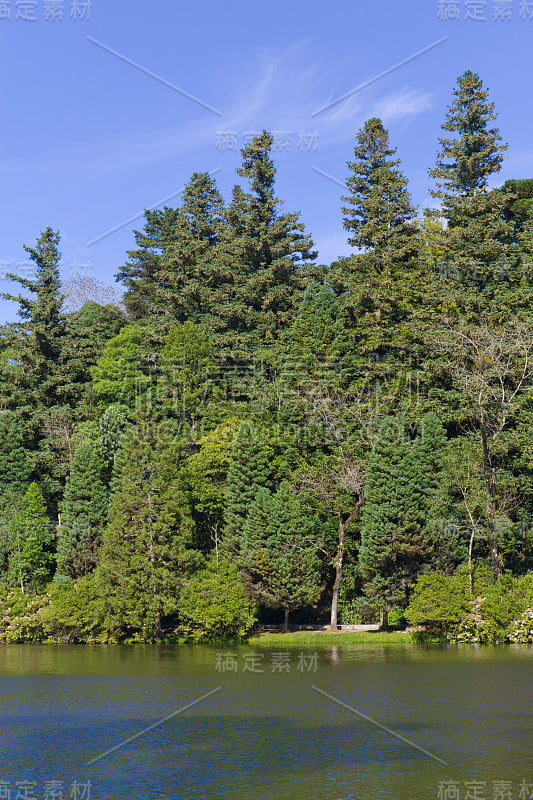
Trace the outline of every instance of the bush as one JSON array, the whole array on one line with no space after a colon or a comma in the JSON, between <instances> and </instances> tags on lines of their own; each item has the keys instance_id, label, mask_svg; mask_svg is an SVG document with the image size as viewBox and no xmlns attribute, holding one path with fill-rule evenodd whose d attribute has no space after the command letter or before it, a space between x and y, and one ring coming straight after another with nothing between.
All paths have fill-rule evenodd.
<instances>
[{"instance_id":1,"label":"bush","mask_svg":"<svg viewBox=\"0 0 533 800\"><path fill-rule=\"evenodd\" d=\"M231 641L246 640L257 620L253 612L252 603L246 596L238 570L232 564L225 562L217 566L215 562L210 562L207 566L196 573L182 592L179 603L179 612L180 624L177 632L188 640L209 642L220 641Z\"/></svg>"},{"instance_id":2,"label":"bush","mask_svg":"<svg viewBox=\"0 0 533 800\"><path fill-rule=\"evenodd\" d=\"M50 590L50 603L43 613L43 621L49 636L56 641L65 641L69 643L106 641L110 638L104 634L103 623L105 615L105 601L101 590L98 584L96 573L92 573L76 581L57 581L52 584Z\"/></svg>"},{"instance_id":3,"label":"bush","mask_svg":"<svg viewBox=\"0 0 533 800\"><path fill-rule=\"evenodd\" d=\"M47 595L38 595L24 594L19 590L12 590L8 591L4 589L0 598L0 642L7 643L38 643L46 640L47 634L43 619L43 613L49 601Z\"/></svg>"},{"instance_id":4,"label":"bush","mask_svg":"<svg viewBox=\"0 0 533 800\"><path fill-rule=\"evenodd\" d=\"M405 618L411 625L425 625L429 633L445 636L462 621L469 609L468 598L467 577L459 573L449 576L442 573L428 573L420 576L415 587L410 603L405 612Z\"/></svg>"}]
</instances>

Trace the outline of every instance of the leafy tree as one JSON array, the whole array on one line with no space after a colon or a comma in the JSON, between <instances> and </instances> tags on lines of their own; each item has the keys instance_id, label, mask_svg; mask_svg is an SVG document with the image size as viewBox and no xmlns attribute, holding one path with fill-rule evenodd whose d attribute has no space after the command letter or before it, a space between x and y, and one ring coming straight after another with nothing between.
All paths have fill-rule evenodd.
<instances>
[{"instance_id":1,"label":"leafy tree","mask_svg":"<svg viewBox=\"0 0 533 800\"><path fill-rule=\"evenodd\" d=\"M490 555L495 582L503 572L497 524L505 498L498 481L502 473L499 448L507 430L513 426L515 415L526 396L525 391L533 372L531 348L532 334L530 326L515 319L512 323L502 326L485 324L477 326L463 326L442 333L439 338L433 336L433 346L446 355L447 371L456 386L460 391L458 399L464 406L464 417L472 430L476 431L480 448L481 466L485 488L484 517L489 539Z\"/></svg>"},{"instance_id":2,"label":"leafy tree","mask_svg":"<svg viewBox=\"0 0 533 800\"><path fill-rule=\"evenodd\" d=\"M54 568L53 545L53 539L44 499L36 483L31 483L23 497L16 515L13 520L11 531L13 547L9 560L8 578L13 585L19 585L23 594L30 588L36 594L51 577Z\"/></svg>"},{"instance_id":3,"label":"leafy tree","mask_svg":"<svg viewBox=\"0 0 533 800\"><path fill-rule=\"evenodd\" d=\"M428 573L420 576L415 587L408 607L405 612L406 619L413 625L426 625L434 632L446 634L451 626L457 626L466 615L469 608L466 580L464 574L446 575L442 573Z\"/></svg>"},{"instance_id":4,"label":"leafy tree","mask_svg":"<svg viewBox=\"0 0 533 800\"><path fill-rule=\"evenodd\" d=\"M239 641L247 638L256 621L251 602L246 596L239 572L235 565L225 562L218 564L212 559L204 567L194 574L181 593L179 605L180 624L178 631L189 639L208 642L223 641Z\"/></svg>"},{"instance_id":5,"label":"leafy tree","mask_svg":"<svg viewBox=\"0 0 533 800\"><path fill-rule=\"evenodd\" d=\"M103 464L98 454L90 442L85 441L78 448L74 456L64 492L61 523L57 533L57 553L58 569L62 574L74 578L82 577L94 569L97 563L97 555L107 516L108 495L102 479Z\"/></svg>"},{"instance_id":6,"label":"leafy tree","mask_svg":"<svg viewBox=\"0 0 533 800\"><path fill-rule=\"evenodd\" d=\"M91 371L95 400L99 407L103 409L112 404L120 403L132 410L140 400L139 389L139 381L141 374L142 348L145 341L146 332L141 328L135 325L126 325L119 333L108 341L101 356Z\"/></svg>"},{"instance_id":7,"label":"leafy tree","mask_svg":"<svg viewBox=\"0 0 533 800\"><path fill-rule=\"evenodd\" d=\"M213 394L212 381L211 377L213 360L213 345L202 329L189 320L181 325L174 325L170 328L159 356L161 375L157 387L160 411L167 416L178 419L183 427L193 431L202 418L206 416Z\"/></svg>"},{"instance_id":8,"label":"leafy tree","mask_svg":"<svg viewBox=\"0 0 533 800\"><path fill-rule=\"evenodd\" d=\"M240 422L235 418L230 418L197 440L198 451L191 454L186 461L183 468L184 478L189 488L196 530L195 539L202 550L210 550L214 542L215 552L215 561L219 564L219 545L223 523L224 505L226 493L226 479L231 459L232 449Z\"/></svg>"}]
</instances>

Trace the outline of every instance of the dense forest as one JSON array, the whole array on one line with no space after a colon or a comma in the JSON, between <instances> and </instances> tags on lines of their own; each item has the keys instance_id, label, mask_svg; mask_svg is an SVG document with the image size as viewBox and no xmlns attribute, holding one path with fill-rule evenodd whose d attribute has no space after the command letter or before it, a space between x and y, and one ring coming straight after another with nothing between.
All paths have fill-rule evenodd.
<instances>
[{"instance_id":1,"label":"dense forest","mask_svg":"<svg viewBox=\"0 0 533 800\"><path fill-rule=\"evenodd\" d=\"M533 179L497 180L507 146L494 125L497 115L479 76L468 71L458 79L428 176L436 207L417 214L396 151L380 118L369 119L354 137L340 213L353 254L328 265L318 265L313 243L297 213L285 213L276 193L271 133L264 131L243 148L238 184L226 202L208 173L193 173L179 207L148 211L116 279L125 291L122 304L102 304L91 298L67 313L60 275L60 234L48 226L28 252L34 266L33 278L8 275L13 291L2 295L18 305L19 321L0 327L0 603L0 641L100 641L244 639L258 620L276 622L408 622L462 641L532 641L533 612Z\"/></svg>"}]
</instances>

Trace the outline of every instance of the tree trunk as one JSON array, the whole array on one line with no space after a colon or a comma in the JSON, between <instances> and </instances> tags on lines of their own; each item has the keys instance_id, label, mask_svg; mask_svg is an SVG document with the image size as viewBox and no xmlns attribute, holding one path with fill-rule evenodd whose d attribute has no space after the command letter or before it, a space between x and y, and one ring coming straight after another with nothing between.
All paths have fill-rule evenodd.
<instances>
[{"instance_id":1,"label":"tree trunk","mask_svg":"<svg viewBox=\"0 0 533 800\"><path fill-rule=\"evenodd\" d=\"M330 624L330 629L334 630L338 630L338 602L341 584L343 559L345 548L345 537L347 529L354 519L362 503L362 500L358 500L354 508L344 523L340 514L338 514L339 524L339 532L337 553L334 561L335 575L335 579L333 587L331 611Z\"/></svg>"},{"instance_id":2,"label":"tree trunk","mask_svg":"<svg viewBox=\"0 0 533 800\"><path fill-rule=\"evenodd\" d=\"M335 579L333 587L330 624L330 628L334 630L338 629L338 600L342 576L342 571L343 551L339 549L335 563Z\"/></svg>"},{"instance_id":3,"label":"tree trunk","mask_svg":"<svg viewBox=\"0 0 533 800\"><path fill-rule=\"evenodd\" d=\"M502 563L498 548L497 536L495 520L496 514L496 471L492 463L490 450L486 432L482 426L483 463L483 467L485 483L486 503L486 520L489 533L490 549L490 554L494 581L498 583L501 573L501 569Z\"/></svg>"},{"instance_id":4,"label":"tree trunk","mask_svg":"<svg viewBox=\"0 0 533 800\"><path fill-rule=\"evenodd\" d=\"M284 613L284 630L286 631L288 630L289 616L289 608L285 606Z\"/></svg>"},{"instance_id":5,"label":"tree trunk","mask_svg":"<svg viewBox=\"0 0 533 800\"><path fill-rule=\"evenodd\" d=\"M379 626L381 630L387 629L388 627L388 611L384 609L380 609L380 619Z\"/></svg>"}]
</instances>

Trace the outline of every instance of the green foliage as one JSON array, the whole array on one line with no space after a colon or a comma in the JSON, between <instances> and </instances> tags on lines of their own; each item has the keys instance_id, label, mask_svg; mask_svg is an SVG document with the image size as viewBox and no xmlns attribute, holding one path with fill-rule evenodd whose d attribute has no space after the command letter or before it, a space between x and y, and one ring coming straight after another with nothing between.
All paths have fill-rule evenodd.
<instances>
[{"instance_id":1,"label":"green foliage","mask_svg":"<svg viewBox=\"0 0 533 800\"><path fill-rule=\"evenodd\" d=\"M254 598L270 607L283 608L286 612L304 606L308 606L317 600L320 590L320 565L315 544L316 538L316 522L303 508L288 483L284 481L273 496L266 488L260 488L249 510L243 529L241 551L237 558L247 589Z\"/></svg>"},{"instance_id":2,"label":"green foliage","mask_svg":"<svg viewBox=\"0 0 533 800\"><path fill-rule=\"evenodd\" d=\"M179 604L179 634L194 641L216 642L227 641L239 641L247 639L256 621L251 602L246 596L238 570L232 563L222 561L218 566L213 559L203 568L196 572L181 592Z\"/></svg>"},{"instance_id":3,"label":"green foliage","mask_svg":"<svg viewBox=\"0 0 533 800\"><path fill-rule=\"evenodd\" d=\"M24 448L23 437L19 421L12 412L4 412L0 417L0 494L10 491L16 493L24 493L28 485L30 473L30 463L26 449Z\"/></svg>"},{"instance_id":4,"label":"green foliage","mask_svg":"<svg viewBox=\"0 0 533 800\"><path fill-rule=\"evenodd\" d=\"M106 408L104 413L100 419L98 428L99 434L94 442L98 455L101 460L102 472L101 471L102 479L106 487L109 487L111 479L115 456L125 438L128 422L128 411L127 407L121 404L112 404Z\"/></svg>"},{"instance_id":5,"label":"green foliage","mask_svg":"<svg viewBox=\"0 0 533 800\"><path fill-rule=\"evenodd\" d=\"M122 281L126 288L124 303L132 319L144 319L151 315L156 315L159 310L159 298L162 256L166 248L170 246L177 236L175 230L179 217L179 211L165 206L163 209L145 210L145 223L143 231L134 231L137 249L128 251L129 260L118 270L116 281Z\"/></svg>"},{"instance_id":6,"label":"green foliage","mask_svg":"<svg viewBox=\"0 0 533 800\"><path fill-rule=\"evenodd\" d=\"M230 559L238 554L242 548L242 536L245 519L259 489L263 487L268 489L271 485L270 476L271 471L265 447L259 437L256 428L248 421L244 421L241 425L236 435L231 455L231 461L227 475L227 484L225 494L225 524L221 545L223 553Z\"/></svg>"},{"instance_id":7,"label":"green foliage","mask_svg":"<svg viewBox=\"0 0 533 800\"><path fill-rule=\"evenodd\" d=\"M370 251L374 256L373 264L376 269L387 270L391 264L404 261L414 253L415 238L414 211L407 188L407 180L396 168L401 161L392 158L397 151L389 146L389 136L380 119L371 118L357 134L353 161L347 163L351 173L345 182L350 194L342 198L347 204L342 210L344 214L343 227L350 232L349 244L365 252Z\"/></svg>"},{"instance_id":8,"label":"green foliage","mask_svg":"<svg viewBox=\"0 0 533 800\"><path fill-rule=\"evenodd\" d=\"M428 547L424 535L424 519L425 503L420 468L416 460L413 446L407 439L401 425L395 418L386 417L380 425L368 464L364 503L361 521L361 544L359 554L359 563L368 595L375 598L385 610L406 601L411 587L427 556Z\"/></svg>"},{"instance_id":9,"label":"green foliage","mask_svg":"<svg viewBox=\"0 0 533 800\"><path fill-rule=\"evenodd\" d=\"M109 640L104 632L106 619L109 612L104 589L98 570L76 581L54 582L51 586L49 594L49 602L42 614L42 623L48 637L56 641L69 643L88 642L104 642Z\"/></svg>"},{"instance_id":10,"label":"green foliage","mask_svg":"<svg viewBox=\"0 0 533 800\"><path fill-rule=\"evenodd\" d=\"M406 620L413 625L424 625L434 630L446 633L450 626L457 625L464 617L469 609L467 581L465 574L448 575L441 573L429 573L420 575L405 613Z\"/></svg>"},{"instance_id":11,"label":"green foliage","mask_svg":"<svg viewBox=\"0 0 533 800\"><path fill-rule=\"evenodd\" d=\"M54 558L52 553L53 539L44 499L36 483L31 483L21 501L11 527L12 549L9 559L8 578L9 583L14 586L20 586L22 593L29 592L35 594L50 580L54 566Z\"/></svg>"},{"instance_id":12,"label":"green foliage","mask_svg":"<svg viewBox=\"0 0 533 800\"><path fill-rule=\"evenodd\" d=\"M458 80L457 88L453 91L455 98L448 111L446 120L442 127L444 131L454 134L455 138L441 138L439 142L442 150L438 153L436 167L429 170L429 175L436 179L438 189L432 192L433 196L441 198L446 202L452 197L460 197L471 196L486 189L488 177L499 170L507 145L500 144L502 140L497 128L488 128L488 123L497 118L493 104L487 101L488 92L484 90L482 82L478 75L467 70Z\"/></svg>"},{"instance_id":13,"label":"green foliage","mask_svg":"<svg viewBox=\"0 0 533 800\"><path fill-rule=\"evenodd\" d=\"M111 505L108 525L104 533L100 555L101 578L111 611L106 624L106 632L114 638L138 637L152 639L162 636L164 617L177 612L180 589L202 562L201 554L193 547L193 520L177 462L175 448L159 436L162 432L160 428L138 426L127 439L123 451L123 464Z\"/></svg>"},{"instance_id":14,"label":"green foliage","mask_svg":"<svg viewBox=\"0 0 533 800\"><path fill-rule=\"evenodd\" d=\"M62 507L62 520L57 532L57 555L58 569L62 574L75 578L85 575L96 567L98 551L107 517L108 495L102 479L103 465L102 461L90 442L85 441L78 448L74 456L65 489Z\"/></svg>"},{"instance_id":15,"label":"green foliage","mask_svg":"<svg viewBox=\"0 0 533 800\"><path fill-rule=\"evenodd\" d=\"M181 208L149 211L118 278L125 286L128 317L118 307L88 303L65 315L59 273L59 235L48 227L28 254L36 266L33 280L11 276L21 293L2 295L18 303L20 320L0 328L0 576L7 588L20 587L10 635L14 640L103 641L146 640L179 635L201 640L245 636L253 619L242 587L257 603L289 611L300 606L321 620L331 597L331 625L336 624L337 600L344 618L376 619L385 612L400 615L408 602L426 625L463 641L499 641L511 632L528 639L532 602L527 573L533 566L533 405L529 397L533 295L533 179L514 180L489 191L505 150L497 129L488 126L496 115L478 76L468 71L460 78L432 175L442 207L417 220L399 160L380 119L369 119L357 133L341 213L355 254L317 268L311 242L297 213L284 213L277 197L272 135L265 130L245 145L237 174L243 179L226 206L211 175L195 171L184 190ZM53 573L55 556L60 570L38 617L24 611L29 593L41 592ZM61 508L56 550L51 522ZM412 595L415 580L428 572L428 579Z\"/></svg>"},{"instance_id":16,"label":"green foliage","mask_svg":"<svg viewBox=\"0 0 533 800\"><path fill-rule=\"evenodd\" d=\"M39 643L47 640L47 632L44 617L49 601L48 595L37 595L24 593L19 590L9 589L3 589L0 593L0 642L8 644L29 643Z\"/></svg>"},{"instance_id":17,"label":"green foliage","mask_svg":"<svg viewBox=\"0 0 533 800\"><path fill-rule=\"evenodd\" d=\"M103 410L112 404L119 404L126 405L131 411L139 399L138 387L142 349L145 333L141 328L134 325L125 325L118 334L108 341L101 356L94 367L90 367L96 404Z\"/></svg>"},{"instance_id":18,"label":"green foliage","mask_svg":"<svg viewBox=\"0 0 533 800\"><path fill-rule=\"evenodd\" d=\"M224 506L226 493L226 478L230 464L233 445L239 426L239 419L230 418L197 440L198 451L189 456L183 467L183 475L189 489L196 528L195 539L202 550L212 549L213 543L218 552L218 544L223 525Z\"/></svg>"}]
</instances>

